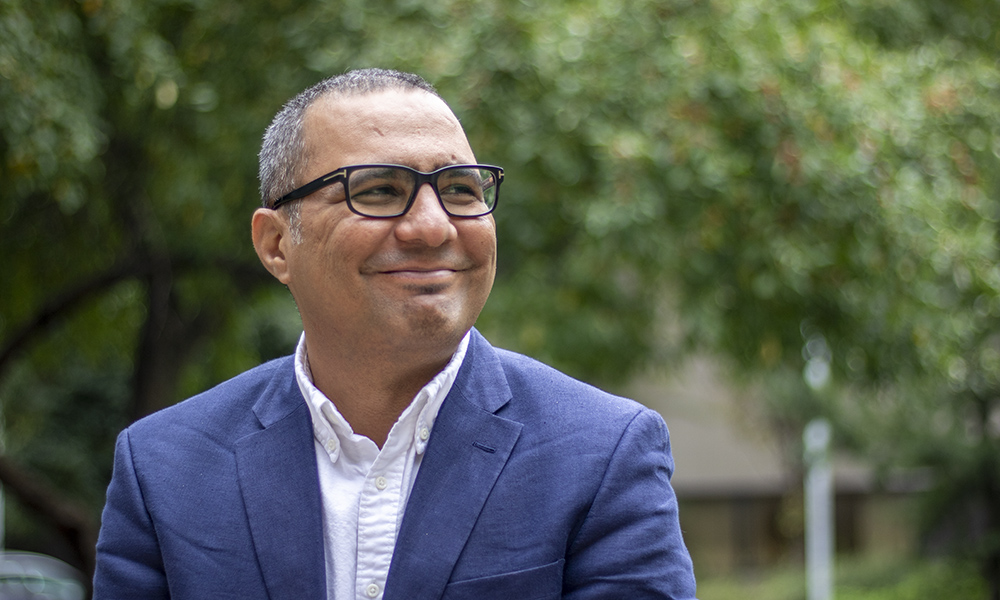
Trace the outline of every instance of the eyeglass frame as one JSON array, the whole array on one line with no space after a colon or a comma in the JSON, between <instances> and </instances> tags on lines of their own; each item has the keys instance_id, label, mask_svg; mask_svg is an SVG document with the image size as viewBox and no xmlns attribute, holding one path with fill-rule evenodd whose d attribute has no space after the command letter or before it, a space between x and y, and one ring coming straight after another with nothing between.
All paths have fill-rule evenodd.
<instances>
[{"instance_id":1,"label":"eyeglass frame","mask_svg":"<svg viewBox=\"0 0 1000 600\"><path fill-rule=\"evenodd\" d=\"M367 218L382 219L397 218L406 214L412 206L418 192L425 183L429 183L444 212L451 217L460 218L477 218L491 214L496 208L499 201L499 188L504 178L504 169L498 166L481 164L463 164L447 165L430 172L423 172L404 165L374 163L343 166L295 189L277 198L268 208L275 210L295 200L301 199L338 182L342 183L344 187L345 201L348 207L353 213ZM404 207L397 215L368 215L361 212L352 205L348 183L350 174L360 168L399 168L416 176L416 182L409 198ZM490 171L496 179L493 205L484 213L472 215L454 214L448 210L437 186L437 181L441 173L455 168L474 168Z\"/></svg>"}]
</instances>

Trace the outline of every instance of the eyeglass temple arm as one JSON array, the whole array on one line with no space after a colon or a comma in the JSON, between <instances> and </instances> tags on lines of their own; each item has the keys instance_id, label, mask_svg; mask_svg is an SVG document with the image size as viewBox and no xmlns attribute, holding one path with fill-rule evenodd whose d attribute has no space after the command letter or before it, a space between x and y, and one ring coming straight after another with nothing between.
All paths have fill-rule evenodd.
<instances>
[{"instance_id":1,"label":"eyeglass temple arm","mask_svg":"<svg viewBox=\"0 0 1000 600\"><path fill-rule=\"evenodd\" d=\"M340 169L311 182L284 195L275 200L271 207L273 209L277 209L282 205L291 201L307 196L324 187L330 185L338 179L342 179L347 171Z\"/></svg>"}]
</instances>

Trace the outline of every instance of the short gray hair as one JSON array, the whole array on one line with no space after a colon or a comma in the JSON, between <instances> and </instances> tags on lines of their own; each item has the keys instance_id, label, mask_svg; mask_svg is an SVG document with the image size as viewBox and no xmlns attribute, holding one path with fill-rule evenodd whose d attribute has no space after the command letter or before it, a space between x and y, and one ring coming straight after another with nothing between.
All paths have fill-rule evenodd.
<instances>
[{"instance_id":1,"label":"short gray hair","mask_svg":"<svg viewBox=\"0 0 1000 600\"><path fill-rule=\"evenodd\" d=\"M371 68L351 71L323 80L302 92L287 102L274 118L265 132L259 156L259 174L262 205L267 208L278 198L296 188L296 179L304 159L304 142L302 134L302 125L306 111L316 100L328 95L361 95L390 90L422 90L441 98L435 88L420 76L414 74L385 69ZM298 201L287 204L293 222L297 221Z\"/></svg>"}]
</instances>

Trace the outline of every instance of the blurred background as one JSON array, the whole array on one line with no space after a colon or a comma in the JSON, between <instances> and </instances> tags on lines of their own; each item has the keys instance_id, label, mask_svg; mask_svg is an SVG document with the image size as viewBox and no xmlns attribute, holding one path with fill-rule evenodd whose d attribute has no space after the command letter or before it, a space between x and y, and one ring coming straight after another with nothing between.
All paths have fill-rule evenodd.
<instances>
[{"instance_id":1,"label":"blurred background","mask_svg":"<svg viewBox=\"0 0 1000 600\"><path fill-rule=\"evenodd\" d=\"M56 556L88 576L117 433L131 422L293 348L301 327L290 296L258 263L249 239L249 217L257 204L256 155L263 130L284 101L313 82L351 68L377 66L413 71L433 82L461 118L480 161L505 167L506 181L496 216L500 250L497 284L477 327L495 344L532 355L589 382L633 397L662 412L671 430L683 529L695 563L701 600L804 600L802 429L819 416L834 425L838 599L1000 598L1000 4L995 0L339 0L0 0L0 477L6 502L6 547Z\"/></svg>"}]
</instances>

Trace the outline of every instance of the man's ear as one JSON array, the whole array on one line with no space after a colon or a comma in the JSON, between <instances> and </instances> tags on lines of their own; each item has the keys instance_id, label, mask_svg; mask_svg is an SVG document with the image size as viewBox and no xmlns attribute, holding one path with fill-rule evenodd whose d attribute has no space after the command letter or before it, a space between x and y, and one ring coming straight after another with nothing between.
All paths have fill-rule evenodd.
<instances>
[{"instance_id":1,"label":"man's ear","mask_svg":"<svg viewBox=\"0 0 1000 600\"><path fill-rule=\"evenodd\" d=\"M278 280L287 285L291 279L284 250L290 240L287 219L276 210L260 208L254 212L252 219L252 238L254 247L259 258L266 269Z\"/></svg>"}]
</instances>

